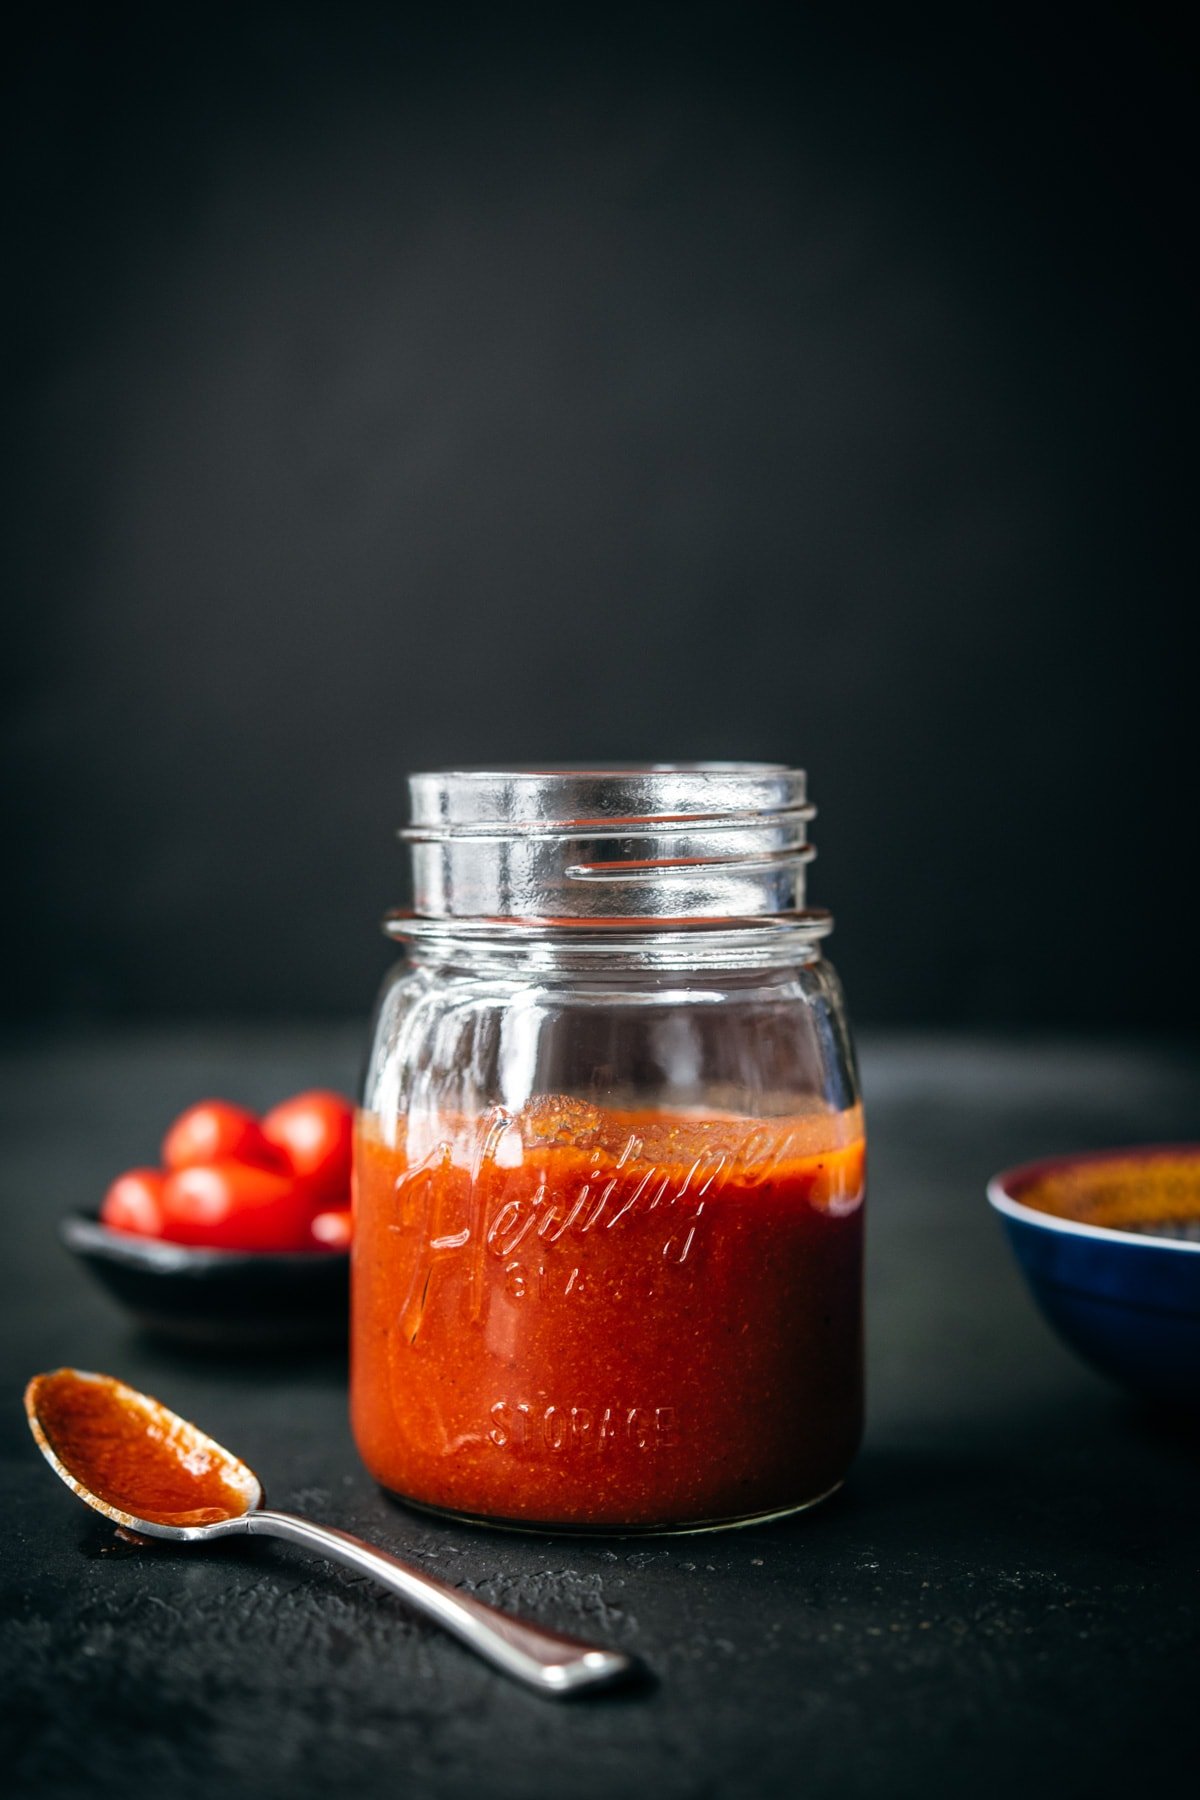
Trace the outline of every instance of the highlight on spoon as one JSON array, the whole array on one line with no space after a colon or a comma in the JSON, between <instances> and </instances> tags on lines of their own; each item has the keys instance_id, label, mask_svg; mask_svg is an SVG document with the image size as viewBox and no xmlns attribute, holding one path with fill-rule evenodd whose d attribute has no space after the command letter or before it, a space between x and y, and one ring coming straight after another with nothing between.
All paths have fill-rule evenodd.
<instances>
[{"instance_id":1,"label":"highlight on spoon","mask_svg":"<svg viewBox=\"0 0 1200 1800\"><path fill-rule=\"evenodd\" d=\"M25 1408L33 1436L56 1474L89 1506L129 1529L158 1525L171 1531L199 1527L240 1517L262 1504L262 1485L247 1466L197 1428L154 1399L106 1375L67 1367L34 1376L25 1390Z\"/></svg>"}]
</instances>

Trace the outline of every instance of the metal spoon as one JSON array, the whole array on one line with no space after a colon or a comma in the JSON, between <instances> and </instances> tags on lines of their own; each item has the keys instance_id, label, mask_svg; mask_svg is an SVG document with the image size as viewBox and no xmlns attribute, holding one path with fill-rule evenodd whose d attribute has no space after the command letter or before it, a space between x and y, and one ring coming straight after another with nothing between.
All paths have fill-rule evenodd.
<instances>
[{"instance_id":1,"label":"metal spoon","mask_svg":"<svg viewBox=\"0 0 1200 1800\"><path fill-rule=\"evenodd\" d=\"M639 1668L635 1658L520 1621L346 1533L285 1512L263 1510L263 1487L248 1466L159 1402L108 1377L72 1370L63 1370L31 1379L24 1398L31 1430L48 1463L86 1504L132 1532L175 1542L202 1543L233 1536L271 1536L300 1544L383 1584L497 1668L543 1694L561 1696L613 1683ZM66 1377L102 1384L144 1427L147 1457L161 1460L164 1445L175 1452L184 1481L194 1480L196 1509L177 1508L155 1519L128 1510L130 1491L116 1491L107 1470L87 1467L87 1459L55 1420L50 1384ZM229 1496L223 1507L206 1506L215 1479ZM94 1491L90 1483L108 1488L108 1495ZM206 1511L211 1516L199 1523L196 1515Z\"/></svg>"}]
</instances>

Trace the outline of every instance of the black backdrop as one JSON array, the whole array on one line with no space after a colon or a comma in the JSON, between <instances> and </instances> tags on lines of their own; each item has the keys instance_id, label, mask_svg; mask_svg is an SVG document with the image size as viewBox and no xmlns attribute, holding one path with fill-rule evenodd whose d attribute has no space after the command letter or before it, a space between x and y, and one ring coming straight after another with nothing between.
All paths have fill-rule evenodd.
<instances>
[{"instance_id":1,"label":"black backdrop","mask_svg":"<svg viewBox=\"0 0 1200 1800\"><path fill-rule=\"evenodd\" d=\"M6 1004L20 1018L353 1012L367 1007L386 954L375 919L400 896L402 777L410 768L460 762L759 756L804 763L821 809L812 895L838 915L834 952L861 1020L1158 1026L1190 1023L1197 993L1180 865L1196 828L1181 653L1171 640L1186 603L1194 393L1184 257L1192 234L1193 90L1171 31L1153 8L882 8L645 7L637 13L285 6L44 8L10 56L8 530Z\"/></svg>"}]
</instances>

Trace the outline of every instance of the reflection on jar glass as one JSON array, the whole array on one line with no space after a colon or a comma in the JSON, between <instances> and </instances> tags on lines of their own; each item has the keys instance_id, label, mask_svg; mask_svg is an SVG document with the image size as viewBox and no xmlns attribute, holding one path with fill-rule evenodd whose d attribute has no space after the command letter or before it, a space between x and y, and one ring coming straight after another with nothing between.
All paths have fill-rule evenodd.
<instances>
[{"instance_id":1,"label":"reflection on jar glass","mask_svg":"<svg viewBox=\"0 0 1200 1800\"><path fill-rule=\"evenodd\" d=\"M414 909L389 921L408 951L381 994L357 1137L351 1390L356 1441L373 1476L403 1499L472 1519L559 1529L673 1530L743 1522L808 1506L839 1486L861 1435L864 1133L853 1056L836 976L819 949L830 919L803 906L809 808L802 773L764 765L696 765L632 770L447 773L413 778Z\"/></svg>"}]
</instances>

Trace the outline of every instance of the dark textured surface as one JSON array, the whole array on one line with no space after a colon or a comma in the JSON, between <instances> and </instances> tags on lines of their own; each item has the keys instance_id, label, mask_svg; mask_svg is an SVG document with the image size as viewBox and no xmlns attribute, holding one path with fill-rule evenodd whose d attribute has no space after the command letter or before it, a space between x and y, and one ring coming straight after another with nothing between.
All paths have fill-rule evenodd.
<instances>
[{"instance_id":1,"label":"dark textured surface","mask_svg":"<svg viewBox=\"0 0 1200 1800\"><path fill-rule=\"evenodd\" d=\"M1198 1055L1176 1049L937 1039L873 1040L864 1058L872 1146L871 1413L867 1442L844 1497L817 1514L768 1530L660 1541L528 1539L434 1524L388 1503L359 1468L346 1428L343 1363L330 1355L246 1364L163 1350L137 1338L53 1240L57 1214L92 1199L108 1174L150 1156L170 1111L207 1089L262 1103L310 1080L353 1082L359 1034L294 1033L110 1038L10 1052L3 1065L5 1256L3 1451L5 1518L2 1689L9 1740L5 1766L21 1795L309 1796L656 1796L1119 1794L1194 1770L1192 1715L1200 1605L1196 1443L1175 1425L1152 1420L1076 1365L1035 1318L981 1195L985 1176L1004 1163L1088 1145L1197 1135ZM276 1502L360 1532L508 1606L637 1649L655 1673L647 1689L567 1706L529 1697L369 1586L281 1546L111 1554L109 1534L44 1469L19 1414L25 1376L67 1360L108 1370L157 1393L252 1461Z\"/></svg>"}]
</instances>

